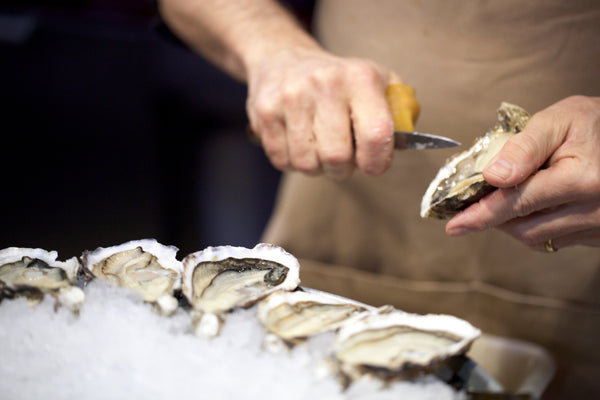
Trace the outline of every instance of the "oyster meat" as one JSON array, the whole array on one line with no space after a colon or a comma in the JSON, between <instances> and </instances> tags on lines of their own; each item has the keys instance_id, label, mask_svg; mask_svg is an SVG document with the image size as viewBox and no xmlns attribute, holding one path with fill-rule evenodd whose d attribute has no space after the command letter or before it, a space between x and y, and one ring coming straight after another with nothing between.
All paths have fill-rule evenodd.
<instances>
[{"instance_id":1,"label":"oyster meat","mask_svg":"<svg viewBox=\"0 0 600 400\"><path fill-rule=\"evenodd\" d=\"M385 306L373 312L362 313L346 321L339 330L334 342L334 356L342 373L351 381L355 380L366 374L372 374L383 379L408 378L432 372L452 357L463 354L467 351L475 339L482 333L466 321L449 315L421 315L408 313L396 310L389 306Z\"/></svg>"},{"instance_id":2,"label":"oyster meat","mask_svg":"<svg viewBox=\"0 0 600 400\"><path fill-rule=\"evenodd\" d=\"M497 112L498 122L481 137L477 139L470 149L452 156L440 170L429 186L422 199L420 215L424 218L431 217L442 219L450 218L470 205L476 202L495 189L483 179L482 171L489 162L501 149L511 136L520 132L525 126L529 119L529 114L519 106L503 102Z\"/></svg>"},{"instance_id":3,"label":"oyster meat","mask_svg":"<svg viewBox=\"0 0 600 400\"><path fill-rule=\"evenodd\" d=\"M11 298L22 295L27 297L30 303L34 304L40 301L44 294L49 294L56 298L58 304L63 305L76 313L83 303L85 297L83 291L78 287L74 285L80 265L78 260L74 257L63 262L57 260L57 252L35 248L26 248L10 247L0 251L0 301L4 298Z\"/></svg>"},{"instance_id":4,"label":"oyster meat","mask_svg":"<svg viewBox=\"0 0 600 400\"><path fill-rule=\"evenodd\" d=\"M171 315L177 308L178 302L174 295L174 291L181 288L181 279L182 263L176 259L177 248L173 246L165 246L152 239L144 239L124 243L120 245L104 248L100 247L93 251L85 251L83 255L83 267L95 277L108 280L118 286L129 288L142 295L145 301L154 304L162 315Z\"/></svg>"},{"instance_id":5,"label":"oyster meat","mask_svg":"<svg viewBox=\"0 0 600 400\"><path fill-rule=\"evenodd\" d=\"M309 289L304 289L300 291L288 292L275 292L259 303L258 308L258 318L262 325L272 334L289 344L297 344L311 336L323 332L336 330L344 321L355 314L363 312L373 308L367 305L331 294Z\"/></svg>"},{"instance_id":6,"label":"oyster meat","mask_svg":"<svg viewBox=\"0 0 600 400\"><path fill-rule=\"evenodd\" d=\"M196 312L192 316L195 331L199 336L212 337L218 335L223 322L224 314L237 307L248 307L271 293L280 290L293 290L299 285L299 264L296 258L278 246L262 243L251 249L243 247L227 246L210 247L187 256L183 260L183 293Z\"/></svg>"}]
</instances>

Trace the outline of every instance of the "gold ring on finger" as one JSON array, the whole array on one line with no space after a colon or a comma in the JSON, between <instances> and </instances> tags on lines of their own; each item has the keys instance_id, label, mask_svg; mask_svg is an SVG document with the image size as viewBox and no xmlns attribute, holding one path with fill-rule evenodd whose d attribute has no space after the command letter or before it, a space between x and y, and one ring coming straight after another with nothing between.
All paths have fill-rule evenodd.
<instances>
[{"instance_id":1,"label":"gold ring on finger","mask_svg":"<svg viewBox=\"0 0 600 400\"><path fill-rule=\"evenodd\" d=\"M546 252L551 253L555 252L558 250L554 245L552 241L552 239L548 239L544 244L544 245Z\"/></svg>"}]
</instances>

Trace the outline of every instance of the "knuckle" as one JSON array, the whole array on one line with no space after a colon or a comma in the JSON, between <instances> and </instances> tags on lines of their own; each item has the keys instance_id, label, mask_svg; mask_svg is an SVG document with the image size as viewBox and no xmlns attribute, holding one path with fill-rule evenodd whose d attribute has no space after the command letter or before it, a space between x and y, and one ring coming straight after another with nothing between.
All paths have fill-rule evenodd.
<instances>
[{"instance_id":1,"label":"knuckle","mask_svg":"<svg viewBox=\"0 0 600 400\"><path fill-rule=\"evenodd\" d=\"M263 144L265 153L273 166L280 170L285 170L290 168L289 158L287 157L287 153L276 148Z\"/></svg>"},{"instance_id":2,"label":"knuckle","mask_svg":"<svg viewBox=\"0 0 600 400\"><path fill-rule=\"evenodd\" d=\"M306 95L310 90L309 85L303 80L298 80L293 82L287 83L282 89L281 94L282 98L282 102L287 105L296 105L301 102L302 102Z\"/></svg>"},{"instance_id":3,"label":"knuckle","mask_svg":"<svg viewBox=\"0 0 600 400\"><path fill-rule=\"evenodd\" d=\"M510 140L506 143L506 147L507 153L515 156L517 160L524 159L529 159L533 155L539 154L542 150L537 140L533 136L524 134L515 136L515 140Z\"/></svg>"},{"instance_id":4,"label":"knuckle","mask_svg":"<svg viewBox=\"0 0 600 400\"><path fill-rule=\"evenodd\" d=\"M535 211L536 211L536 203L532 200L525 196L518 196L514 203L513 211L515 216L519 217L523 217L529 215Z\"/></svg>"},{"instance_id":5,"label":"knuckle","mask_svg":"<svg viewBox=\"0 0 600 400\"><path fill-rule=\"evenodd\" d=\"M491 229L497 226L497 223L495 219L494 220L490 213L489 212L486 214L487 218L485 220L473 222L475 223L473 225L474 231L484 231L490 229ZM488 211L490 210L485 210Z\"/></svg>"},{"instance_id":6,"label":"knuckle","mask_svg":"<svg viewBox=\"0 0 600 400\"><path fill-rule=\"evenodd\" d=\"M253 103L248 103L247 107L249 115L251 113L256 116L259 121L264 124L269 124L275 121L278 117L279 103L279 99L274 97L266 96L261 96L254 99Z\"/></svg>"},{"instance_id":7,"label":"knuckle","mask_svg":"<svg viewBox=\"0 0 600 400\"><path fill-rule=\"evenodd\" d=\"M295 161L292 165L293 169L300 172L308 174L313 174L319 171L318 165L314 163L310 162L300 161Z\"/></svg>"},{"instance_id":8,"label":"knuckle","mask_svg":"<svg viewBox=\"0 0 600 400\"><path fill-rule=\"evenodd\" d=\"M351 162L353 156L352 152L342 149L326 149L321 151L320 157L322 162L329 165L334 166L338 166L346 164Z\"/></svg>"},{"instance_id":9,"label":"knuckle","mask_svg":"<svg viewBox=\"0 0 600 400\"><path fill-rule=\"evenodd\" d=\"M472 215L478 216L475 218L471 218L469 224L473 231L482 231L497 227L501 224L510 219L506 216L507 212L498 207L498 197L503 198L503 193L499 190L488 195L479 200L479 201L468 206L468 209Z\"/></svg>"},{"instance_id":10,"label":"knuckle","mask_svg":"<svg viewBox=\"0 0 600 400\"><path fill-rule=\"evenodd\" d=\"M278 156L269 156L272 165L277 169L283 171L290 169L291 166L287 158L283 158Z\"/></svg>"},{"instance_id":11,"label":"knuckle","mask_svg":"<svg viewBox=\"0 0 600 400\"><path fill-rule=\"evenodd\" d=\"M499 226L500 230L501 230L516 240L532 248L536 248L539 244L541 240L539 232L536 233L536 229L530 225L521 223L516 223L518 222L514 221Z\"/></svg>"},{"instance_id":12,"label":"knuckle","mask_svg":"<svg viewBox=\"0 0 600 400\"><path fill-rule=\"evenodd\" d=\"M357 161L360 168L365 174L372 176L378 176L382 174L391 166L392 158L391 151L393 142L392 129L392 122L382 121L367 129L359 148L357 155Z\"/></svg>"},{"instance_id":13,"label":"knuckle","mask_svg":"<svg viewBox=\"0 0 600 400\"><path fill-rule=\"evenodd\" d=\"M380 75L378 71L372 63L367 62L363 60L357 60L356 62L352 63L348 69L348 72L352 78L361 81L369 83L374 83L380 81Z\"/></svg>"},{"instance_id":14,"label":"knuckle","mask_svg":"<svg viewBox=\"0 0 600 400\"><path fill-rule=\"evenodd\" d=\"M361 168L366 175L373 176L380 176L390 167L391 163L391 159L384 159L382 160L377 160L372 162L365 165Z\"/></svg>"},{"instance_id":15,"label":"knuckle","mask_svg":"<svg viewBox=\"0 0 600 400\"><path fill-rule=\"evenodd\" d=\"M393 121L390 119L379 118L374 120L367 125L363 128L364 136L369 143L378 144L384 144L388 142L392 139L393 127Z\"/></svg>"},{"instance_id":16,"label":"knuckle","mask_svg":"<svg viewBox=\"0 0 600 400\"><path fill-rule=\"evenodd\" d=\"M572 105L576 108L586 108L584 109L591 108L597 107L596 100L595 102L593 98L582 95L572 95L563 100L567 104Z\"/></svg>"},{"instance_id":17,"label":"knuckle","mask_svg":"<svg viewBox=\"0 0 600 400\"><path fill-rule=\"evenodd\" d=\"M305 152L303 153L294 155L291 162L292 167L296 170L305 173L313 173L319 170L319 164L316 158L309 152Z\"/></svg>"},{"instance_id":18,"label":"knuckle","mask_svg":"<svg viewBox=\"0 0 600 400\"><path fill-rule=\"evenodd\" d=\"M472 227L474 231L483 231L492 228L496 226L496 220L493 218L497 218L498 216L490 206L487 198L483 198L482 200L469 206L473 211L480 214L484 216L484 218L478 220L472 221L473 225Z\"/></svg>"},{"instance_id":19,"label":"knuckle","mask_svg":"<svg viewBox=\"0 0 600 400\"><path fill-rule=\"evenodd\" d=\"M393 124L391 120L386 120L382 119L367 128L367 134L365 135L366 143L369 148L373 148L378 149L391 144L393 139L392 135L393 131Z\"/></svg>"},{"instance_id":20,"label":"knuckle","mask_svg":"<svg viewBox=\"0 0 600 400\"><path fill-rule=\"evenodd\" d=\"M316 69L311 75L310 79L312 84L317 87L320 88L336 87L341 80L339 68L335 66L327 66Z\"/></svg>"}]
</instances>

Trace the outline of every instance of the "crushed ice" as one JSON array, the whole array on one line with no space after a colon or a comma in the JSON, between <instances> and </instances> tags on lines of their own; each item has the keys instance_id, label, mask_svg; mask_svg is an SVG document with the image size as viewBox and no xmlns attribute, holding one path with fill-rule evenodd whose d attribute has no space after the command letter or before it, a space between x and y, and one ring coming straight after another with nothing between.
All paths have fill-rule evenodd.
<instances>
[{"instance_id":1,"label":"crushed ice","mask_svg":"<svg viewBox=\"0 0 600 400\"><path fill-rule=\"evenodd\" d=\"M380 382L367 380L357 382L344 392L334 378L318 372L329 343L327 336L318 337L290 351L271 353L262 348L263 330L256 318L256 309L239 310L229 316L220 337L210 340L201 339L191 334L189 315L181 309L171 318L162 317L153 312L151 306L133 292L96 280L86 286L86 300L78 318L63 307L54 312L54 300L48 295L40 305L31 308L25 299L5 300L0 303L0 398L19 399L181 399L314 399L334 400L351 399L464 399L465 395L432 378L427 378L412 382L398 382L384 389Z\"/></svg>"}]
</instances>

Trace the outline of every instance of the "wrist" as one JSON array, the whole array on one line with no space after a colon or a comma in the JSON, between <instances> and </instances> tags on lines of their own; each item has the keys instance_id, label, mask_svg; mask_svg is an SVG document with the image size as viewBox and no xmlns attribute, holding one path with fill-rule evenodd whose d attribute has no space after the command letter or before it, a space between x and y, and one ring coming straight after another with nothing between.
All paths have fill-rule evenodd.
<instances>
[{"instance_id":1,"label":"wrist","mask_svg":"<svg viewBox=\"0 0 600 400\"><path fill-rule=\"evenodd\" d=\"M255 71L260 70L265 62L272 64L275 60L290 59L298 57L302 54L310 54L325 53L325 51L313 37L299 27L297 30L289 26L278 29L277 28L248 37L232 46L235 59L233 62L238 62L241 66L243 70L243 79L248 81Z\"/></svg>"}]
</instances>

